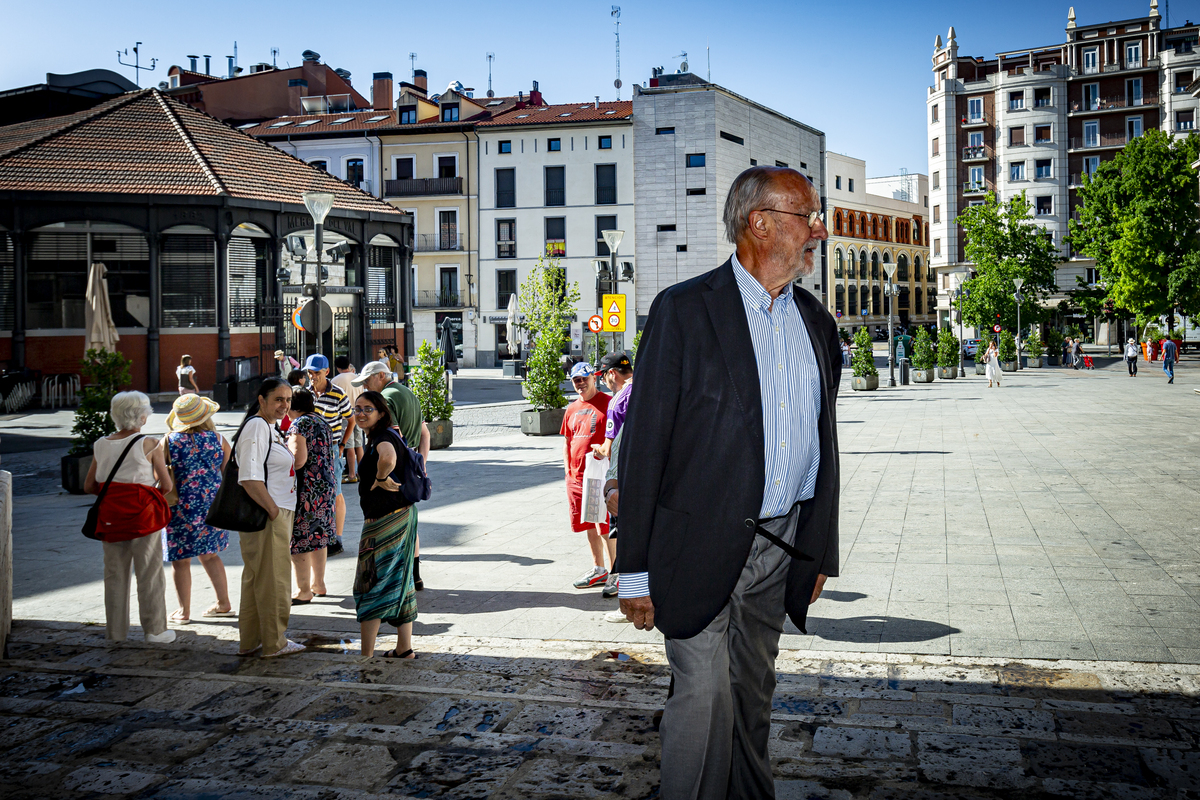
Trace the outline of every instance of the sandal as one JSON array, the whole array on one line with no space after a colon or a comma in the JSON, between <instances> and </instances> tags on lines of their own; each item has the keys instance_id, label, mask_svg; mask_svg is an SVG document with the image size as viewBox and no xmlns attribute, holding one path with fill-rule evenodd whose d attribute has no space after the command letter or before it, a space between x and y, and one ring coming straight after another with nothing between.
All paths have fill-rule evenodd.
<instances>
[{"instance_id":1,"label":"sandal","mask_svg":"<svg viewBox=\"0 0 1200 800\"><path fill-rule=\"evenodd\" d=\"M398 653L396 648L393 649L384 653L382 657L390 659L416 660L417 656L411 648L402 653Z\"/></svg>"},{"instance_id":2,"label":"sandal","mask_svg":"<svg viewBox=\"0 0 1200 800\"><path fill-rule=\"evenodd\" d=\"M219 605L215 605L203 613L203 617L236 617L237 613L231 609L225 610L221 610Z\"/></svg>"},{"instance_id":3,"label":"sandal","mask_svg":"<svg viewBox=\"0 0 1200 800\"><path fill-rule=\"evenodd\" d=\"M249 650L239 650L237 654L238 656L245 657L250 656L262 649L262 645L261 644Z\"/></svg>"},{"instance_id":4,"label":"sandal","mask_svg":"<svg viewBox=\"0 0 1200 800\"><path fill-rule=\"evenodd\" d=\"M183 625L190 624L191 621L189 617L183 616L182 609L178 609L169 616L169 621L174 623Z\"/></svg>"},{"instance_id":5,"label":"sandal","mask_svg":"<svg viewBox=\"0 0 1200 800\"><path fill-rule=\"evenodd\" d=\"M306 646L298 643L287 640L285 647L275 653L263 655L262 658L274 658L299 653L306 650Z\"/></svg>"}]
</instances>

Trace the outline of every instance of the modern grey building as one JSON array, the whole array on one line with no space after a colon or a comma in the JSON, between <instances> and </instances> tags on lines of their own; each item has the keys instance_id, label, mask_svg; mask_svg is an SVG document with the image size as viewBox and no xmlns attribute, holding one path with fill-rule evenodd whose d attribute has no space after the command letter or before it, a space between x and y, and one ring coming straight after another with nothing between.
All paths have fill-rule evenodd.
<instances>
[{"instance_id":1,"label":"modern grey building","mask_svg":"<svg viewBox=\"0 0 1200 800\"><path fill-rule=\"evenodd\" d=\"M665 74L656 68L647 88L635 87L633 102L634 165L636 216L636 291L639 329L655 296L666 287L717 268L735 249L725 238L721 217L727 193L734 178L751 165L789 166L809 176L818 187L824 208L826 134L690 73ZM823 299L826 255L822 247L821 262L811 278L802 279L802 286Z\"/></svg>"}]
</instances>

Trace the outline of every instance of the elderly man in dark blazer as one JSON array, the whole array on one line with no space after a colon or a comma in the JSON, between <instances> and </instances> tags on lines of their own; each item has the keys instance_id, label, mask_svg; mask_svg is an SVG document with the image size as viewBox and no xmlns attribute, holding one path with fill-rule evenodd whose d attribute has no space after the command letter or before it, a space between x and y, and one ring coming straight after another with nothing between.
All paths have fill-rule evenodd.
<instances>
[{"instance_id":1,"label":"elderly man in dark blazer","mask_svg":"<svg viewBox=\"0 0 1200 800\"><path fill-rule=\"evenodd\" d=\"M639 629L660 628L676 685L661 722L663 798L770 798L775 792L767 749L778 645L786 614L804 631L807 609L819 596L826 577L837 575L839 478L835 407L842 363L835 321L819 301L793 282L815 273L821 241L827 239L819 193L807 177L787 168L752 167L734 179L723 214L727 234L737 253L714 271L665 289L650 308L637 357L638 389L631 397L620 456L621 608Z\"/></svg>"}]
</instances>

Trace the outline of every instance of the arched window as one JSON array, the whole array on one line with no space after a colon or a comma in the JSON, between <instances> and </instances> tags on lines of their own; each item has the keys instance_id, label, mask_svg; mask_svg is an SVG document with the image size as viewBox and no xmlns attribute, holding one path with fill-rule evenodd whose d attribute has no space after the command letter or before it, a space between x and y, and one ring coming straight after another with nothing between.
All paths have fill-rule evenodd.
<instances>
[{"instance_id":1,"label":"arched window","mask_svg":"<svg viewBox=\"0 0 1200 800\"><path fill-rule=\"evenodd\" d=\"M861 237L864 233L864 227L865 223L863 215L858 215L857 219L858 219L857 231Z\"/></svg>"},{"instance_id":2,"label":"arched window","mask_svg":"<svg viewBox=\"0 0 1200 800\"><path fill-rule=\"evenodd\" d=\"M910 295L908 287L904 286L901 286L899 291L898 304L899 311L905 311L909 310Z\"/></svg>"},{"instance_id":3,"label":"arched window","mask_svg":"<svg viewBox=\"0 0 1200 800\"><path fill-rule=\"evenodd\" d=\"M858 316L858 290L856 285L853 284L848 287L848 314L852 317Z\"/></svg>"},{"instance_id":4,"label":"arched window","mask_svg":"<svg viewBox=\"0 0 1200 800\"><path fill-rule=\"evenodd\" d=\"M872 219L871 224L871 234L872 238L878 238L878 219Z\"/></svg>"},{"instance_id":5,"label":"arched window","mask_svg":"<svg viewBox=\"0 0 1200 800\"><path fill-rule=\"evenodd\" d=\"M880 276L879 271L878 253L873 253L871 257L871 276L872 280L878 280ZM860 268L865 266L867 262L867 254L865 250L861 253L861 261Z\"/></svg>"},{"instance_id":6,"label":"arched window","mask_svg":"<svg viewBox=\"0 0 1200 800\"><path fill-rule=\"evenodd\" d=\"M845 294L844 285L838 284L835 291L835 311L844 313L845 303Z\"/></svg>"},{"instance_id":7,"label":"arched window","mask_svg":"<svg viewBox=\"0 0 1200 800\"><path fill-rule=\"evenodd\" d=\"M879 315L882 313L881 308L881 290L878 285L874 285L871 290L872 306L875 315Z\"/></svg>"},{"instance_id":8,"label":"arched window","mask_svg":"<svg viewBox=\"0 0 1200 800\"><path fill-rule=\"evenodd\" d=\"M922 265L920 255L914 257L914 275L916 280L921 281L924 276L921 269Z\"/></svg>"},{"instance_id":9,"label":"arched window","mask_svg":"<svg viewBox=\"0 0 1200 800\"><path fill-rule=\"evenodd\" d=\"M844 267L842 250L838 249L835 252L834 278L839 279L843 277L843 271Z\"/></svg>"},{"instance_id":10,"label":"arched window","mask_svg":"<svg viewBox=\"0 0 1200 800\"><path fill-rule=\"evenodd\" d=\"M840 235L842 234L843 226L843 219L842 214L840 210L835 212L835 234Z\"/></svg>"},{"instance_id":11,"label":"arched window","mask_svg":"<svg viewBox=\"0 0 1200 800\"><path fill-rule=\"evenodd\" d=\"M862 281L867 279L867 270L865 260L860 264L859 271L859 277Z\"/></svg>"},{"instance_id":12,"label":"arched window","mask_svg":"<svg viewBox=\"0 0 1200 800\"><path fill-rule=\"evenodd\" d=\"M898 281L902 283L908 282L908 259L906 254L900 253L897 259L897 271L896 276Z\"/></svg>"},{"instance_id":13,"label":"arched window","mask_svg":"<svg viewBox=\"0 0 1200 800\"><path fill-rule=\"evenodd\" d=\"M914 310L916 314L922 314L922 293L919 289L914 292L914 296L915 306Z\"/></svg>"}]
</instances>

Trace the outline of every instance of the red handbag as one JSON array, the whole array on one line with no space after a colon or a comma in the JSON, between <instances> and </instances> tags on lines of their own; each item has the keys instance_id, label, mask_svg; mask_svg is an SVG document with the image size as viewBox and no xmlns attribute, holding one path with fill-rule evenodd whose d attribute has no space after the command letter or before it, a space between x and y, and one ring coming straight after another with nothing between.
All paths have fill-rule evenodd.
<instances>
[{"instance_id":1,"label":"red handbag","mask_svg":"<svg viewBox=\"0 0 1200 800\"><path fill-rule=\"evenodd\" d=\"M115 483L112 480L129 450L143 437L137 435L123 451L87 516L82 532L86 537L107 542L127 541L156 533L164 528L171 518L171 510L160 491L155 488L141 484Z\"/></svg>"}]
</instances>

